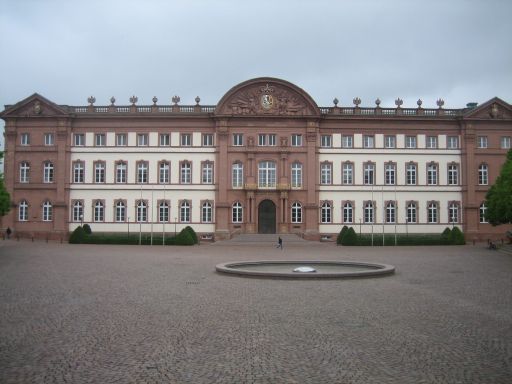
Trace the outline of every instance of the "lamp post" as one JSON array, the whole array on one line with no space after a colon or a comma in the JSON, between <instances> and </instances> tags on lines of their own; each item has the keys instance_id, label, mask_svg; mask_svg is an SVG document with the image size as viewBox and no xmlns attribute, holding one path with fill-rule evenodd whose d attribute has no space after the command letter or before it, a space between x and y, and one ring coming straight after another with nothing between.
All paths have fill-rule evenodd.
<instances>
[{"instance_id":1,"label":"lamp post","mask_svg":"<svg viewBox=\"0 0 512 384\"><path fill-rule=\"evenodd\" d=\"M127 227L128 231L127 232L129 238L130 235L130 217L127 217Z\"/></svg>"},{"instance_id":2,"label":"lamp post","mask_svg":"<svg viewBox=\"0 0 512 384\"><path fill-rule=\"evenodd\" d=\"M83 227L83 214L81 214L80 217L81 227Z\"/></svg>"},{"instance_id":3,"label":"lamp post","mask_svg":"<svg viewBox=\"0 0 512 384\"><path fill-rule=\"evenodd\" d=\"M177 217L174 218L175 230L174 232L175 236L173 237L176 237L177 233Z\"/></svg>"},{"instance_id":4,"label":"lamp post","mask_svg":"<svg viewBox=\"0 0 512 384\"><path fill-rule=\"evenodd\" d=\"M359 218L360 226L360 238L362 233L362 231L361 233L362 223L362 218Z\"/></svg>"}]
</instances>

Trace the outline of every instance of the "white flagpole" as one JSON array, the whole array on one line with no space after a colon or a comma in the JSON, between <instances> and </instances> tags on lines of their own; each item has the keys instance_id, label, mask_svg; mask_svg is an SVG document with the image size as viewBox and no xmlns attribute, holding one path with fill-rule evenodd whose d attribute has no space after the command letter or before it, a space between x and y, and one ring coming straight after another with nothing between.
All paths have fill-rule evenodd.
<instances>
[{"instance_id":1,"label":"white flagpole","mask_svg":"<svg viewBox=\"0 0 512 384\"><path fill-rule=\"evenodd\" d=\"M150 229L151 233L150 240L150 245L153 245L153 223L154 199L154 185L152 185L151 204L151 222Z\"/></svg>"}]
</instances>

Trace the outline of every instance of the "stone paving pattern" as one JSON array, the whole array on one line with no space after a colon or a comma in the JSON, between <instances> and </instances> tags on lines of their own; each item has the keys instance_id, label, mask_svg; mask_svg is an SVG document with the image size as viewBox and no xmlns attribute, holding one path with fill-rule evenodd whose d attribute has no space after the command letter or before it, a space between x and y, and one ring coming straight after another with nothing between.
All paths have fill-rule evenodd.
<instances>
[{"instance_id":1,"label":"stone paving pattern","mask_svg":"<svg viewBox=\"0 0 512 384\"><path fill-rule=\"evenodd\" d=\"M0 240L0 383L9 383L380 383L512 383L512 256L477 246L449 247L345 248L323 243L285 245L283 252L267 242L257 245L209 244L191 247L108 246L53 244ZM342 280L289 280L249 278L217 274L214 270L215 264L231 261L274 258L288 259L363 260L395 265L398 273L388 277Z\"/></svg>"}]
</instances>

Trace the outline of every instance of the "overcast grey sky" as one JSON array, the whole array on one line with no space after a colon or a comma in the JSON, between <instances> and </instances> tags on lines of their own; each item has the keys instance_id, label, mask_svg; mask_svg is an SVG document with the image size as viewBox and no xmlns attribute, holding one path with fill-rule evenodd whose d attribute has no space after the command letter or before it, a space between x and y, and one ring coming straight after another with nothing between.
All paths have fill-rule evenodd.
<instances>
[{"instance_id":1,"label":"overcast grey sky","mask_svg":"<svg viewBox=\"0 0 512 384\"><path fill-rule=\"evenodd\" d=\"M36 92L59 104L85 105L88 96L95 95L98 105L106 105L111 96L115 96L119 105L128 103L129 96L138 95L140 105L151 104L151 98L157 95L160 104L170 104L172 95L180 95L182 104L193 104L196 96L201 96L201 104L216 104L232 86L254 77L267 76L282 78L296 84L310 94L320 106L330 106L335 96L342 105L351 105L355 96L362 98L362 106L373 106L376 98L381 98L383 107L394 106L395 97L402 97L405 107L415 107L417 98L423 98L423 107L434 107L438 97L445 99L445 108L459 108L472 101L481 103L497 95L512 104L512 0L372 0L336 1L266 0L252 1L232 0L204 1L124 0L0 0L0 105L15 103Z\"/></svg>"}]
</instances>

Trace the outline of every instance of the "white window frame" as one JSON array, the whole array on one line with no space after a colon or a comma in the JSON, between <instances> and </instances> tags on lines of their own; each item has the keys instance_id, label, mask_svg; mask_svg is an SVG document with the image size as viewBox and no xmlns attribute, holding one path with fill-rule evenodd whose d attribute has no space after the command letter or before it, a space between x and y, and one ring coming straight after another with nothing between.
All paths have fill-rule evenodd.
<instances>
[{"instance_id":1,"label":"white window frame","mask_svg":"<svg viewBox=\"0 0 512 384\"><path fill-rule=\"evenodd\" d=\"M232 188L243 188L243 164L240 162L236 162L232 164Z\"/></svg>"},{"instance_id":2,"label":"white window frame","mask_svg":"<svg viewBox=\"0 0 512 384\"><path fill-rule=\"evenodd\" d=\"M302 134L292 134L291 137L291 146L298 147L299 147L303 145Z\"/></svg>"},{"instance_id":3,"label":"white window frame","mask_svg":"<svg viewBox=\"0 0 512 384\"><path fill-rule=\"evenodd\" d=\"M171 141L170 134L166 133L162 133L160 134L159 135L159 146L163 147L167 147L171 145Z\"/></svg>"},{"instance_id":4,"label":"white window frame","mask_svg":"<svg viewBox=\"0 0 512 384\"><path fill-rule=\"evenodd\" d=\"M44 145L47 146L51 146L55 145L55 141L54 139L55 137L53 133L45 133L44 136Z\"/></svg>"}]
</instances>

